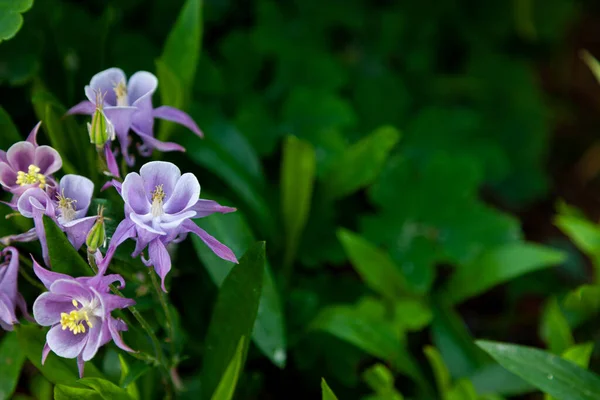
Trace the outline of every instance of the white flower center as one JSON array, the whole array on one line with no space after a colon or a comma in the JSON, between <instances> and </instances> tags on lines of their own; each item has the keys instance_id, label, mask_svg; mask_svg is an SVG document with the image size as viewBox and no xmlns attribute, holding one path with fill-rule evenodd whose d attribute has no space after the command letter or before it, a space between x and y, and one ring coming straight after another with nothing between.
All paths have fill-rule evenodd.
<instances>
[{"instance_id":1,"label":"white flower center","mask_svg":"<svg viewBox=\"0 0 600 400\"><path fill-rule=\"evenodd\" d=\"M61 313L61 318L60 322L63 330L69 329L75 335L86 332L85 324L89 328L93 328L93 324L90 320L90 316L94 317L95 306L95 302L93 302L84 307L79 308L80 304L73 298L72 303L75 309L69 313Z\"/></svg>"},{"instance_id":2,"label":"white flower center","mask_svg":"<svg viewBox=\"0 0 600 400\"><path fill-rule=\"evenodd\" d=\"M76 211L75 204L77 201L64 196L64 189L61 193L57 194L59 216L62 220L63 223L72 221L76 215Z\"/></svg>"},{"instance_id":3,"label":"white flower center","mask_svg":"<svg viewBox=\"0 0 600 400\"><path fill-rule=\"evenodd\" d=\"M127 88L125 83L124 81L120 81L113 89L115 93L117 101L117 106L128 106L127 92Z\"/></svg>"},{"instance_id":4,"label":"white flower center","mask_svg":"<svg viewBox=\"0 0 600 400\"><path fill-rule=\"evenodd\" d=\"M153 217L161 217L164 213L163 206L163 202L165 195L163 188L163 184L157 185L152 193L152 199L151 212Z\"/></svg>"}]
</instances>

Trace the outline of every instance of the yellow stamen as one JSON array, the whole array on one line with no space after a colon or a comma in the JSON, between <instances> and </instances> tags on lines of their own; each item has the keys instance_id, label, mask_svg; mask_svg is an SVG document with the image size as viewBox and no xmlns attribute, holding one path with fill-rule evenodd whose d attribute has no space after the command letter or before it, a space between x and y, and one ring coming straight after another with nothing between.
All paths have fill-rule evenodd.
<instances>
[{"instance_id":1,"label":"yellow stamen","mask_svg":"<svg viewBox=\"0 0 600 400\"><path fill-rule=\"evenodd\" d=\"M163 184L156 186L152 194L152 201L151 212L154 217L159 217L164 214L163 207L163 201L166 195L163 190Z\"/></svg>"},{"instance_id":2,"label":"yellow stamen","mask_svg":"<svg viewBox=\"0 0 600 400\"><path fill-rule=\"evenodd\" d=\"M84 321L90 329L94 326L91 323L86 309L76 309L68 313L61 313L61 318L60 322L63 330L69 329L74 335L87 332L84 324ZM76 308L78 304L76 300L71 301Z\"/></svg>"},{"instance_id":3,"label":"yellow stamen","mask_svg":"<svg viewBox=\"0 0 600 400\"><path fill-rule=\"evenodd\" d=\"M117 100L117 106L128 106L127 93L127 89L126 85L124 81L121 81L115 86L113 90L114 90Z\"/></svg>"},{"instance_id":4,"label":"yellow stamen","mask_svg":"<svg viewBox=\"0 0 600 400\"><path fill-rule=\"evenodd\" d=\"M44 175L40 173L40 168L35 165L31 164L28 168L28 172L20 171L17 172L17 178L16 183L21 186L29 185L32 184L39 183L39 188L43 189L46 184L46 179Z\"/></svg>"},{"instance_id":5,"label":"yellow stamen","mask_svg":"<svg viewBox=\"0 0 600 400\"><path fill-rule=\"evenodd\" d=\"M61 192L56 195L58 202L58 208L61 216L65 222L71 221L75 218L76 212L75 204L78 200L71 199L64 196L64 188Z\"/></svg>"}]
</instances>

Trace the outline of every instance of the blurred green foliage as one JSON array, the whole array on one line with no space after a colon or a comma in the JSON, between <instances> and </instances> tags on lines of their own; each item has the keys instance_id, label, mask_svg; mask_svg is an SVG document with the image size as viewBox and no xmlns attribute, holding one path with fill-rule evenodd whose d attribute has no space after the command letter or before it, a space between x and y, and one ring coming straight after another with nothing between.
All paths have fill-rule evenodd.
<instances>
[{"instance_id":1,"label":"blurred green foliage","mask_svg":"<svg viewBox=\"0 0 600 400\"><path fill-rule=\"evenodd\" d=\"M472 335L508 341L533 340L585 367L592 349L577 353L575 344L592 338L585 328L600 309L598 274L587 282L569 277L566 283L549 268L571 262L573 249L527 242L517 213L547 196L551 179L546 168L554 113L541 87L538 64L552 62L585 4L567 0L397 2L384 0L320 1L143 0L92 1L44 0L23 15L24 25L14 38L0 45L0 140L3 150L41 118L46 135L40 139L59 149L65 161L64 172L84 174L101 184L82 119L62 118L64 110L84 98L83 87L96 72L115 66L130 75L138 70L150 70L161 79L154 103L186 108L205 133L205 140L166 122L156 127L157 136L185 145L186 154L156 154L199 176L204 196L238 208L236 214L210 217L197 222L241 256L258 240L266 240L267 256L265 272L241 282L237 271L195 242L176 247L169 296L173 306L166 313L157 306L139 260L131 261L126 250L116 255L130 290L158 333L174 329L177 342L163 345L175 354L183 398L231 397L219 382L236 382L251 335L253 342L234 398L284 398L293 391L300 398L318 398L321 376L323 399L498 399L534 391L544 370L520 374L524 362L495 353L499 345L487 342L476 345ZM159 375L128 358L111 357L108 349L88 376L103 376L114 383L99 391L135 399L161 396ZM555 222L599 269L600 228L572 208L559 207ZM55 396L93 398L99 389L92 382L73 387L73 365L51 357L41 372L55 387ZM542 313L522 315L520 299L533 292L548 300ZM16 332L22 343L42 343L41 332L26 326ZM151 346L141 330L133 328L124 338L141 349ZM123 204L106 192L108 212L118 217ZM210 323L211 318L238 329L220 343L225 328ZM9 38L8 25L0 17L0 39ZM552 386L548 392L558 398L564 388ZM21 230L9 222L2 223L11 234ZM41 348L26 356L35 364ZM10 392L17 378L0 386Z\"/></svg>"}]
</instances>

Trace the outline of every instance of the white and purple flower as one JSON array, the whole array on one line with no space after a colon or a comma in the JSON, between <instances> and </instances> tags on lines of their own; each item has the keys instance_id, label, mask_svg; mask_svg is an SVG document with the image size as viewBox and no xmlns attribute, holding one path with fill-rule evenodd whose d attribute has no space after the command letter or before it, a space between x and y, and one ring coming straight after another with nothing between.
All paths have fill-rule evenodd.
<instances>
[{"instance_id":1,"label":"white and purple flower","mask_svg":"<svg viewBox=\"0 0 600 400\"><path fill-rule=\"evenodd\" d=\"M147 266L153 266L162 281L162 287L165 292L164 280L171 268L171 260L166 247L169 243L182 241L190 232L196 234L220 258L237 263L237 258L230 249L195 224L191 219L205 217L216 212L223 213L234 212L235 208L221 206L215 201L199 199L200 185L196 177L190 173L181 174L178 167L168 162L153 161L142 166L139 174L131 173L126 176L120 191L125 203L125 218L118 226L112 238L105 258L102 263L102 268L106 268L118 246L128 238L135 238L137 243L132 257L136 257L148 246L149 260L141 258Z\"/></svg>"},{"instance_id":2,"label":"white and purple flower","mask_svg":"<svg viewBox=\"0 0 600 400\"><path fill-rule=\"evenodd\" d=\"M91 360L95 355L100 347L112 340L122 349L129 352L134 351L123 342L119 331L127 331L127 326L122 320L112 317L111 312L115 310L129 307L135 304L133 300L114 295L109 293L109 285L114 282L119 282L122 288L125 280L119 275L112 275L104 276L100 273L93 277L84 277L74 278L70 276L46 270L33 259L34 271L48 291L41 294L36 300L33 306L34 319L39 325L51 327L46 337L47 341L43 351L42 364L51 350L62 358L77 358L80 377L83 377L84 367L85 362Z\"/></svg>"},{"instance_id":3,"label":"white and purple flower","mask_svg":"<svg viewBox=\"0 0 600 400\"><path fill-rule=\"evenodd\" d=\"M133 160L128 151L130 140L128 136L130 128L143 140L143 145L139 149L141 155L149 156L155 148L162 151L184 151L183 147L175 143L162 142L155 138L153 130L154 119L158 118L178 123L186 127L201 137L202 132L188 114L173 107L165 106L154 108L152 102L152 96L158 85L158 79L152 74L145 71L139 71L132 75L128 82L124 72L118 68L110 68L93 76L89 85L85 87L85 93L88 100L81 102L70 109L67 114L79 114L92 115L99 107L113 127L120 144L121 152L129 165L133 165ZM97 104L100 100L103 104Z\"/></svg>"},{"instance_id":4,"label":"white and purple flower","mask_svg":"<svg viewBox=\"0 0 600 400\"><path fill-rule=\"evenodd\" d=\"M6 247L1 253L5 260L0 265L0 327L5 330L9 331L13 330L13 325L19 323L15 313L17 307L22 311L24 315L28 316L25 301L21 294L18 291L17 285L19 262L18 260L19 256L18 251L13 247Z\"/></svg>"}]
</instances>

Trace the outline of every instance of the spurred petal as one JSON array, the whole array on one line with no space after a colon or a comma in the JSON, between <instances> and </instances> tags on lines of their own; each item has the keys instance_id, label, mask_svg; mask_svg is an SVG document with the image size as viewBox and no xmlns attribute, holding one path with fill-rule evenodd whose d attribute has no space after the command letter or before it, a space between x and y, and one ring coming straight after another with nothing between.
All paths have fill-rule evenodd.
<instances>
[{"instance_id":1,"label":"spurred petal","mask_svg":"<svg viewBox=\"0 0 600 400\"><path fill-rule=\"evenodd\" d=\"M37 135L40 127L42 123L42 121L39 121L34 127L26 139L26 141L31 143L36 147L38 146L37 141Z\"/></svg>"},{"instance_id":2,"label":"spurred petal","mask_svg":"<svg viewBox=\"0 0 600 400\"><path fill-rule=\"evenodd\" d=\"M97 220L97 216L90 216L71 221L63 224L64 231L65 231L70 242L77 251L86 241L87 236Z\"/></svg>"},{"instance_id":3,"label":"spurred petal","mask_svg":"<svg viewBox=\"0 0 600 400\"><path fill-rule=\"evenodd\" d=\"M169 142L163 142L157 139L151 135L139 129L136 125L132 125L132 128L144 142L144 145L146 148L143 155L149 156L154 148L164 152L178 151L185 152L185 148L177 143ZM141 148L139 153L142 153Z\"/></svg>"},{"instance_id":4,"label":"spurred petal","mask_svg":"<svg viewBox=\"0 0 600 400\"><path fill-rule=\"evenodd\" d=\"M90 101L86 100L79 103L68 110L66 114L68 115L77 114L92 115L95 111L96 107L95 104Z\"/></svg>"},{"instance_id":5,"label":"spurred petal","mask_svg":"<svg viewBox=\"0 0 600 400\"><path fill-rule=\"evenodd\" d=\"M77 335L67 329L63 331L61 325L56 325L50 329L46 337L47 339L47 343L51 350L59 356L65 358L75 358L80 354L87 341L87 333L79 333Z\"/></svg>"},{"instance_id":6,"label":"spurred petal","mask_svg":"<svg viewBox=\"0 0 600 400\"><path fill-rule=\"evenodd\" d=\"M107 142L105 146L104 151L106 161L108 170L114 177L120 178L120 175L118 165L114 154L110 148L109 142Z\"/></svg>"},{"instance_id":7,"label":"spurred petal","mask_svg":"<svg viewBox=\"0 0 600 400\"><path fill-rule=\"evenodd\" d=\"M115 131L119 138L119 140L127 136L129 130L131 126L132 121L132 117L136 109L135 107L125 106L119 106L117 107L108 107L104 108L104 114L110 121L114 126Z\"/></svg>"},{"instance_id":8,"label":"spurred petal","mask_svg":"<svg viewBox=\"0 0 600 400\"><path fill-rule=\"evenodd\" d=\"M65 294L59 294L48 292L43 292L35 301L33 307L33 312L35 320L39 325L46 326L51 326L60 322L61 317L61 313L70 313L74 308L71 297Z\"/></svg>"},{"instance_id":9,"label":"spurred petal","mask_svg":"<svg viewBox=\"0 0 600 400\"><path fill-rule=\"evenodd\" d=\"M151 209L151 203L150 199L152 191L147 191L142 177L136 173L130 173L126 176L122 186L122 196L126 204L137 214L145 215L149 213Z\"/></svg>"},{"instance_id":10,"label":"spurred petal","mask_svg":"<svg viewBox=\"0 0 600 400\"><path fill-rule=\"evenodd\" d=\"M79 378L81 379L84 377L85 361L84 361L82 356L81 355L77 357L77 362Z\"/></svg>"},{"instance_id":11,"label":"spurred petal","mask_svg":"<svg viewBox=\"0 0 600 400\"><path fill-rule=\"evenodd\" d=\"M146 247L151 241L156 239L161 236L165 236L154 232L148 231L150 230L144 229L136 229L137 235L136 242L136 246L134 252L132 253L132 257L137 257Z\"/></svg>"},{"instance_id":12,"label":"spurred petal","mask_svg":"<svg viewBox=\"0 0 600 400\"><path fill-rule=\"evenodd\" d=\"M17 206L19 213L28 218L34 218L34 210L39 210L44 213L48 211L48 214L53 214L52 209L51 201L46 192L39 188L36 187L28 189L22 194L17 203Z\"/></svg>"},{"instance_id":13,"label":"spurred petal","mask_svg":"<svg viewBox=\"0 0 600 400\"><path fill-rule=\"evenodd\" d=\"M10 258L8 264L0 265L0 293L6 294L14 302L16 301L18 273L19 265L19 254L15 247L7 247L2 251L2 255L6 258Z\"/></svg>"},{"instance_id":14,"label":"spurred petal","mask_svg":"<svg viewBox=\"0 0 600 400\"><path fill-rule=\"evenodd\" d=\"M60 279L53 282L50 288L51 292L59 295L62 294L68 296L73 299L73 298L82 303L86 304L92 301L94 296L91 290L82 284L69 277L68 279Z\"/></svg>"},{"instance_id":15,"label":"spurred petal","mask_svg":"<svg viewBox=\"0 0 600 400\"><path fill-rule=\"evenodd\" d=\"M117 247L123 242L129 238L134 237L136 233L135 230L135 223L126 217L124 220L120 222L115 231L112 237L110 242L109 247L104 258L100 264L98 265L99 269L99 274L103 275L113 257Z\"/></svg>"},{"instance_id":16,"label":"spurred petal","mask_svg":"<svg viewBox=\"0 0 600 400\"><path fill-rule=\"evenodd\" d=\"M18 323L15 313L15 305L13 301L4 293L0 293L0 321L4 322L5 326L10 326ZM5 330L11 330L13 329L8 329L4 327Z\"/></svg>"},{"instance_id":17,"label":"spurred petal","mask_svg":"<svg viewBox=\"0 0 600 400\"><path fill-rule=\"evenodd\" d=\"M155 75L149 72L143 71L139 71L132 75L128 83L128 92L130 103L134 106L136 101L147 95L152 95L155 91L158 85L158 81Z\"/></svg>"},{"instance_id":18,"label":"spurred petal","mask_svg":"<svg viewBox=\"0 0 600 400\"><path fill-rule=\"evenodd\" d=\"M67 275L61 273L53 272L42 267L38 263L33 257L31 257L33 264L33 268L34 272L38 278L47 289L50 289L51 285L56 281L62 279L70 279L71 277Z\"/></svg>"},{"instance_id":19,"label":"spurred petal","mask_svg":"<svg viewBox=\"0 0 600 400\"><path fill-rule=\"evenodd\" d=\"M197 235L217 256L225 260L233 262L238 263L237 259L234 253L226 246L210 235L205 231L199 227L191 220L186 220L182 226L185 231L191 232Z\"/></svg>"},{"instance_id":20,"label":"spurred petal","mask_svg":"<svg viewBox=\"0 0 600 400\"><path fill-rule=\"evenodd\" d=\"M173 214L178 213L187 209L196 203L200 194L200 185L196 177L191 173L184 173L177 182L172 194L164 204L164 211L168 214Z\"/></svg>"},{"instance_id":21,"label":"spurred petal","mask_svg":"<svg viewBox=\"0 0 600 400\"><path fill-rule=\"evenodd\" d=\"M32 143L25 141L14 143L8 150L6 154L8 162L15 171L16 172L20 171L27 172L29 165L33 164L35 155L35 147Z\"/></svg>"},{"instance_id":22,"label":"spurred petal","mask_svg":"<svg viewBox=\"0 0 600 400\"><path fill-rule=\"evenodd\" d=\"M51 350L47 343L45 343L43 349L42 354L42 358L41 362L43 366L45 362L45 361Z\"/></svg>"},{"instance_id":23,"label":"spurred petal","mask_svg":"<svg viewBox=\"0 0 600 400\"><path fill-rule=\"evenodd\" d=\"M118 68L110 68L98 73L92 77L89 87L86 86L86 95L89 101L95 104L96 97L96 93L99 92L104 96L104 103L107 105L116 105L116 95L114 89L121 82L126 83L126 77L123 71Z\"/></svg>"},{"instance_id":24,"label":"spurred petal","mask_svg":"<svg viewBox=\"0 0 600 400\"><path fill-rule=\"evenodd\" d=\"M181 173L178 167L172 163L160 161L154 161L144 164L140 169L140 175L143 179L145 192L150 196L160 184L165 194L164 202L168 201L174 189L177 182L181 176Z\"/></svg>"},{"instance_id":25,"label":"spurred petal","mask_svg":"<svg viewBox=\"0 0 600 400\"><path fill-rule=\"evenodd\" d=\"M83 361L90 361L94 357L98 350L101 344L103 326L103 322L99 318L95 318L93 322L93 326L90 328L88 328L87 341L82 353L82 357Z\"/></svg>"},{"instance_id":26,"label":"spurred petal","mask_svg":"<svg viewBox=\"0 0 600 400\"><path fill-rule=\"evenodd\" d=\"M76 209L80 215L76 216L79 218L86 215L94 192L94 183L89 179L83 176L71 174L67 174L59 181L59 193L65 197L76 201L75 206Z\"/></svg>"},{"instance_id":27,"label":"spurred petal","mask_svg":"<svg viewBox=\"0 0 600 400\"><path fill-rule=\"evenodd\" d=\"M211 200L202 199L198 199L195 205L190 208L192 210L196 212L196 216L193 218L200 218L205 217L217 212L222 214L234 212L238 209L226 206L222 206L215 201Z\"/></svg>"},{"instance_id":28,"label":"spurred petal","mask_svg":"<svg viewBox=\"0 0 600 400\"><path fill-rule=\"evenodd\" d=\"M59 170L62 166L62 160L58 152L54 149L52 147L43 145L36 148L34 156L33 164L40 168L40 173L44 175L50 175Z\"/></svg>"},{"instance_id":29,"label":"spurred petal","mask_svg":"<svg viewBox=\"0 0 600 400\"><path fill-rule=\"evenodd\" d=\"M154 117L174 122L184 126L189 129L193 132L200 137L203 137L203 133L197 125L190 116L186 113L178 109L168 106L162 106L154 109L153 114Z\"/></svg>"},{"instance_id":30,"label":"spurred petal","mask_svg":"<svg viewBox=\"0 0 600 400\"><path fill-rule=\"evenodd\" d=\"M14 170L9 164L4 162L0 162L0 184L6 187L11 187L16 185L17 175L17 171Z\"/></svg>"},{"instance_id":31,"label":"spurred petal","mask_svg":"<svg viewBox=\"0 0 600 400\"><path fill-rule=\"evenodd\" d=\"M165 286L165 278L171 268L171 259L166 248L159 238L154 240L149 243L149 258L153 265L156 272L161 279L161 286L163 291L167 293Z\"/></svg>"},{"instance_id":32,"label":"spurred petal","mask_svg":"<svg viewBox=\"0 0 600 400\"><path fill-rule=\"evenodd\" d=\"M102 296L105 308L107 312L111 312L116 309L121 309L133 306L137 303L134 300L106 293Z\"/></svg>"},{"instance_id":33,"label":"spurred petal","mask_svg":"<svg viewBox=\"0 0 600 400\"><path fill-rule=\"evenodd\" d=\"M136 352L125 344L121 337L119 333L119 326L121 321L110 317L107 321L111 336L116 345L123 350L130 352ZM120 330L125 330L124 328ZM121 324L124 325L124 323Z\"/></svg>"}]
</instances>

